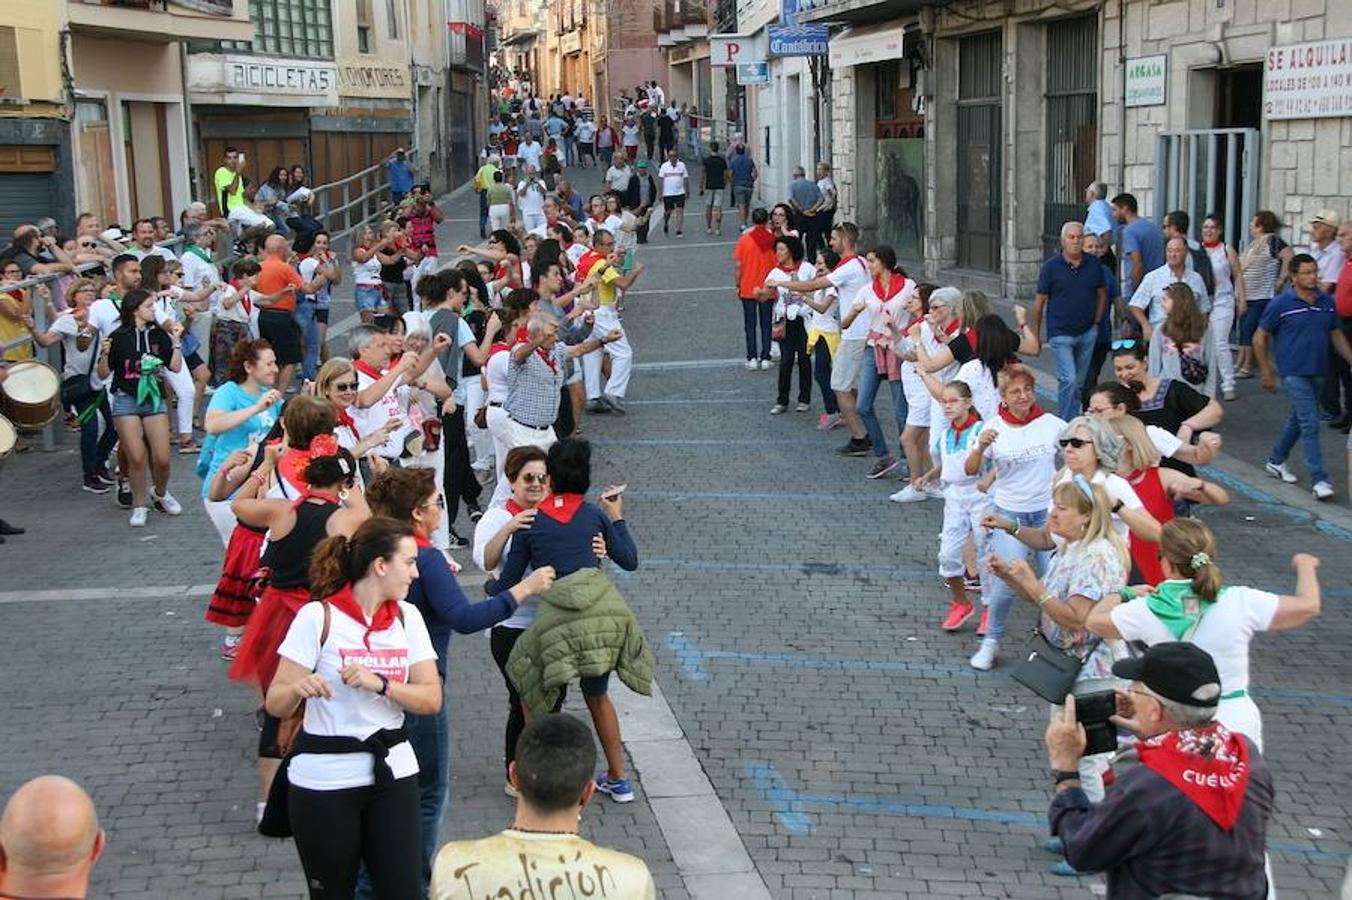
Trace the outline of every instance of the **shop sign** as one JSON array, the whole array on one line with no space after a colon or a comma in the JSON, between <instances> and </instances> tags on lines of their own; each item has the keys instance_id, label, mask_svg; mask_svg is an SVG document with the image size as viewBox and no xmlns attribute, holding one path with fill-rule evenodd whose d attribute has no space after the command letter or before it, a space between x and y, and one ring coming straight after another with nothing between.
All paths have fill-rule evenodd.
<instances>
[{"instance_id":1,"label":"shop sign","mask_svg":"<svg viewBox=\"0 0 1352 900\"><path fill-rule=\"evenodd\" d=\"M743 62L752 62L765 59L765 39L762 32L755 34L718 34L709 36L710 62L711 66L729 68L734 67Z\"/></svg>"},{"instance_id":2,"label":"shop sign","mask_svg":"<svg viewBox=\"0 0 1352 900\"><path fill-rule=\"evenodd\" d=\"M560 48L561 52L567 55L578 53L582 50L581 30L574 30L564 34L560 39Z\"/></svg>"},{"instance_id":3,"label":"shop sign","mask_svg":"<svg viewBox=\"0 0 1352 900\"><path fill-rule=\"evenodd\" d=\"M1263 108L1265 119L1296 119L1352 116L1352 38L1341 38L1270 48L1265 59Z\"/></svg>"},{"instance_id":4,"label":"shop sign","mask_svg":"<svg viewBox=\"0 0 1352 900\"><path fill-rule=\"evenodd\" d=\"M410 88L407 70L403 67L341 62L338 67L339 93L345 96L407 99L410 95Z\"/></svg>"},{"instance_id":5,"label":"shop sign","mask_svg":"<svg viewBox=\"0 0 1352 900\"><path fill-rule=\"evenodd\" d=\"M826 56L829 52L829 28L823 25L804 25L786 26L772 25L767 28L769 42L768 48L770 56L781 57Z\"/></svg>"},{"instance_id":6,"label":"shop sign","mask_svg":"<svg viewBox=\"0 0 1352 900\"><path fill-rule=\"evenodd\" d=\"M339 78L337 66L333 62L227 54L190 54L189 58L188 85L197 102L217 102L227 104L306 106L337 106Z\"/></svg>"},{"instance_id":7,"label":"shop sign","mask_svg":"<svg viewBox=\"0 0 1352 900\"><path fill-rule=\"evenodd\" d=\"M1168 65L1167 55L1157 55L1144 57L1126 59L1126 78L1125 95L1127 107L1143 107L1163 105L1166 103L1166 88Z\"/></svg>"},{"instance_id":8,"label":"shop sign","mask_svg":"<svg viewBox=\"0 0 1352 900\"><path fill-rule=\"evenodd\" d=\"M738 63L736 68L737 74L737 84L742 85L759 85L768 84L770 80L768 62L761 61Z\"/></svg>"}]
</instances>

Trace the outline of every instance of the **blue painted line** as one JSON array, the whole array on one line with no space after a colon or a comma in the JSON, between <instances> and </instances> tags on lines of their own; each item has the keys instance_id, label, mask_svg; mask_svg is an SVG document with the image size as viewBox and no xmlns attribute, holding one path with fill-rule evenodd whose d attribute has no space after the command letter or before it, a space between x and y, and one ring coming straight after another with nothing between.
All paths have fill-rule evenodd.
<instances>
[{"instance_id":1,"label":"blue painted line","mask_svg":"<svg viewBox=\"0 0 1352 900\"><path fill-rule=\"evenodd\" d=\"M1197 469L1202 476L1242 495L1249 499L1259 503L1283 506L1288 506L1277 497L1251 485L1247 482L1239 478L1212 466L1202 466Z\"/></svg>"},{"instance_id":2,"label":"blue painted line","mask_svg":"<svg viewBox=\"0 0 1352 900\"><path fill-rule=\"evenodd\" d=\"M1352 532L1347 529L1326 520L1316 520L1314 527L1318 531L1332 537L1345 541L1352 542Z\"/></svg>"},{"instance_id":3,"label":"blue painted line","mask_svg":"<svg viewBox=\"0 0 1352 900\"><path fill-rule=\"evenodd\" d=\"M783 829L793 834L806 835L812 832L812 820L807 813L808 806L829 811L950 819L1001 824L1039 829L1046 828L1047 818L1043 814L937 804L911 803L865 798L853 798L840 794L802 792L790 787L772 763L754 760L744 763L744 771L756 789L772 807L776 820ZM1348 854L1291 843L1269 841L1267 847L1271 851L1305 856L1309 858L1342 863Z\"/></svg>"},{"instance_id":4,"label":"blue painted line","mask_svg":"<svg viewBox=\"0 0 1352 900\"><path fill-rule=\"evenodd\" d=\"M668 647L681 663L690 680L704 681L710 678L704 661L726 661L834 671L871 671L894 672L916 675L949 675L971 678L982 677L999 680L1008 679L1008 673L1000 671L980 673L967 666L892 660L833 659L796 654L775 654L701 649L682 632L668 632ZM1265 688L1253 692L1258 699L1316 702L1352 706L1352 696L1285 688Z\"/></svg>"},{"instance_id":5,"label":"blue painted line","mask_svg":"<svg viewBox=\"0 0 1352 900\"><path fill-rule=\"evenodd\" d=\"M703 559L691 560L658 558L641 560L641 568L668 568L694 571L776 573L818 575L831 577L856 575L875 576L896 580L926 578L939 579L934 568L901 568L879 565L814 562L785 563L724 561ZM636 574L618 570L614 574L621 578L632 578Z\"/></svg>"}]
</instances>

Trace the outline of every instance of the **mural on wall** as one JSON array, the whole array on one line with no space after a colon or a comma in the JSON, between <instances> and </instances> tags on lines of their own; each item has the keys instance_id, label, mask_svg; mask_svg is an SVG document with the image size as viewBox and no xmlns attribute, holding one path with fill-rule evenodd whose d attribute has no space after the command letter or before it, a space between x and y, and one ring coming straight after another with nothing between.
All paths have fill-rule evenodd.
<instances>
[{"instance_id":1,"label":"mural on wall","mask_svg":"<svg viewBox=\"0 0 1352 900\"><path fill-rule=\"evenodd\" d=\"M917 261L924 259L923 243L925 231L924 188L926 179L924 138L879 139L876 143L876 192L878 215L878 235L881 242L892 245L901 259Z\"/></svg>"}]
</instances>

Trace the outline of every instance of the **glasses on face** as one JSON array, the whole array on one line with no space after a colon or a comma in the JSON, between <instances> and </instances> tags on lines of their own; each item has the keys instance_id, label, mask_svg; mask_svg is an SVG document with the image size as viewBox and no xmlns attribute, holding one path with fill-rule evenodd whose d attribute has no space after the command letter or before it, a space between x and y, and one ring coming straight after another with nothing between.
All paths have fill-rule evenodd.
<instances>
[{"instance_id":1,"label":"glasses on face","mask_svg":"<svg viewBox=\"0 0 1352 900\"><path fill-rule=\"evenodd\" d=\"M540 474L529 472L524 472L519 477L527 484L544 485L547 479L547 474Z\"/></svg>"},{"instance_id":2,"label":"glasses on face","mask_svg":"<svg viewBox=\"0 0 1352 900\"><path fill-rule=\"evenodd\" d=\"M78 246L82 249L96 249L96 244L93 242L80 242Z\"/></svg>"},{"instance_id":3,"label":"glasses on face","mask_svg":"<svg viewBox=\"0 0 1352 900\"><path fill-rule=\"evenodd\" d=\"M7 268L0 273L3 277L12 278L19 278L22 273L20 268Z\"/></svg>"},{"instance_id":4,"label":"glasses on face","mask_svg":"<svg viewBox=\"0 0 1352 900\"><path fill-rule=\"evenodd\" d=\"M444 510L446 507L446 503L445 498L439 494L425 502L422 506L429 509L435 506L439 509Z\"/></svg>"},{"instance_id":5,"label":"glasses on face","mask_svg":"<svg viewBox=\"0 0 1352 900\"><path fill-rule=\"evenodd\" d=\"M333 386L334 391L342 393L345 392L354 392L357 390L358 386L356 382L345 382L341 383L335 383Z\"/></svg>"},{"instance_id":6,"label":"glasses on face","mask_svg":"<svg viewBox=\"0 0 1352 900\"><path fill-rule=\"evenodd\" d=\"M1137 346L1137 342L1135 339L1119 339L1111 342L1110 349L1114 351L1122 349L1131 349Z\"/></svg>"},{"instance_id":7,"label":"glasses on face","mask_svg":"<svg viewBox=\"0 0 1352 900\"><path fill-rule=\"evenodd\" d=\"M1086 446L1092 446L1093 442L1090 440L1074 437L1063 438L1058 441L1060 447L1064 448L1071 447L1078 450Z\"/></svg>"}]
</instances>

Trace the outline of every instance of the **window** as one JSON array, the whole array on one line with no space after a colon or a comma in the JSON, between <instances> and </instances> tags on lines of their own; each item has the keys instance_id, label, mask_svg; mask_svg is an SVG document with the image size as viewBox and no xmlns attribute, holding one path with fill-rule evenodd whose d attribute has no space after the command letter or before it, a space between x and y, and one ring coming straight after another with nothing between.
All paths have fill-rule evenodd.
<instances>
[{"instance_id":1,"label":"window","mask_svg":"<svg viewBox=\"0 0 1352 900\"><path fill-rule=\"evenodd\" d=\"M254 25L254 39L248 42L224 41L204 46L194 41L190 49L216 50L326 59L333 59L333 41L329 0L249 0L250 17Z\"/></svg>"},{"instance_id":2,"label":"window","mask_svg":"<svg viewBox=\"0 0 1352 900\"><path fill-rule=\"evenodd\" d=\"M386 8L388 28L388 35L390 39L395 40L399 39L399 27L396 0L386 0Z\"/></svg>"},{"instance_id":3,"label":"window","mask_svg":"<svg viewBox=\"0 0 1352 900\"><path fill-rule=\"evenodd\" d=\"M370 0L355 0L356 6L356 24L358 51L362 53L372 53L371 38L371 21L372 17Z\"/></svg>"}]
</instances>

